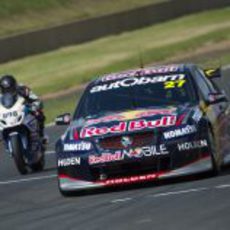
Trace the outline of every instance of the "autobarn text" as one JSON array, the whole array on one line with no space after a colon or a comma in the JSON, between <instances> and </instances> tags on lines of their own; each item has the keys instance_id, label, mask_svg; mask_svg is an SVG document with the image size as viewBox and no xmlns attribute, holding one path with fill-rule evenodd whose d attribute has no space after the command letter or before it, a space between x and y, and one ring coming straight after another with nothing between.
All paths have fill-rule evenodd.
<instances>
[{"instance_id":1,"label":"autobarn text","mask_svg":"<svg viewBox=\"0 0 230 230\"><path fill-rule=\"evenodd\" d=\"M140 85L153 84L160 83L168 81L174 81L183 80L185 79L185 75L183 74L175 74L173 75L166 75L150 77L145 76L141 77L137 77L127 78L117 81L110 83L106 83L101 85L97 85L93 87L90 91L90 93L95 93L99 92L112 90L122 88L126 88Z\"/></svg>"}]
</instances>

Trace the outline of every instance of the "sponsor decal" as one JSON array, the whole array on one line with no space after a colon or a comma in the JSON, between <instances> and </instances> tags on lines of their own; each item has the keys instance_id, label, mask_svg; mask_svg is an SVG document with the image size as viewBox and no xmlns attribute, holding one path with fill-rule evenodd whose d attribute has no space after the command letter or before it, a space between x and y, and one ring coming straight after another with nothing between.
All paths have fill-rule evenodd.
<instances>
[{"instance_id":1,"label":"sponsor decal","mask_svg":"<svg viewBox=\"0 0 230 230\"><path fill-rule=\"evenodd\" d=\"M182 88L186 82L186 80L182 79L184 80L180 80L174 81L173 80L165 82L164 84L164 88L167 89L178 88Z\"/></svg>"},{"instance_id":2,"label":"sponsor decal","mask_svg":"<svg viewBox=\"0 0 230 230\"><path fill-rule=\"evenodd\" d=\"M178 116L177 123L176 121L176 126L180 126L184 121L186 117L186 116L185 112L184 114Z\"/></svg>"},{"instance_id":3,"label":"sponsor decal","mask_svg":"<svg viewBox=\"0 0 230 230\"><path fill-rule=\"evenodd\" d=\"M192 117L194 121L199 122L202 117L202 113L200 109L196 109Z\"/></svg>"},{"instance_id":4,"label":"sponsor decal","mask_svg":"<svg viewBox=\"0 0 230 230\"><path fill-rule=\"evenodd\" d=\"M17 117L18 116L18 112L16 111L12 111L8 112L2 114L3 119L7 119L13 117Z\"/></svg>"},{"instance_id":5,"label":"sponsor decal","mask_svg":"<svg viewBox=\"0 0 230 230\"><path fill-rule=\"evenodd\" d=\"M176 129L171 131L165 132L164 131L164 135L163 133L164 137L166 140L178 137L180 137L190 134L195 133L197 130L195 126L193 125L188 125L185 127Z\"/></svg>"},{"instance_id":6,"label":"sponsor decal","mask_svg":"<svg viewBox=\"0 0 230 230\"><path fill-rule=\"evenodd\" d=\"M101 154L101 156L90 155L88 159L89 164L92 165L94 164L105 163L119 161L123 159L122 154L121 152L117 152L113 154L109 153L105 153Z\"/></svg>"},{"instance_id":7,"label":"sponsor decal","mask_svg":"<svg viewBox=\"0 0 230 230\"><path fill-rule=\"evenodd\" d=\"M140 147L132 149L127 149L119 150L114 153L104 153L99 156L91 155L89 156L88 161L90 165L92 165L102 163L106 163L118 161L122 161L122 160L134 158L151 157L162 155L166 155L170 153L169 152L164 144L162 144L158 146L148 146Z\"/></svg>"},{"instance_id":8,"label":"sponsor decal","mask_svg":"<svg viewBox=\"0 0 230 230\"><path fill-rule=\"evenodd\" d=\"M122 121L136 119L145 117L149 117L157 115L172 115L175 113L176 109L176 108L172 107L174 108L160 109L156 109L144 110L134 111L119 113L115 115L111 115L96 119L92 119L87 121L87 125L89 125L106 122L115 121Z\"/></svg>"},{"instance_id":9,"label":"sponsor decal","mask_svg":"<svg viewBox=\"0 0 230 230\"><path fill-rule=\"evenodd\" d=\"M118 73L110 74L105 76L101 78L101 81L104 82L108 81L117 80L130 77L134 77L138 75L141 76L146 76L156 74L161 74L171 72L175 72L179 70L179 67L176 65L172 65L170 66L164 66L152 68L146 69L134 70Z\"/></svg>"},{"instance_id":10,"label":"sponsor decal","mask_svg":"<svg viewBox=\"0 0 230 230\"><path fill-rule=\"evenodd\" d=\"M94 86L90 91L90 93L95 93L103 91L107 91L115 89L123 88L127 88L139 85L153 84L158 83L167 82L171 82L184 80L185 76L184 74L176 74L174 75L166 75L150 77L144 76L146 77L136 77L128 78L120 80L110 83L99 85Z\"/></svg>"},{"instance_id":11,"label":"sponsor decal","mask_svg":"<svg viewBox=\"0 0 230 230\"><path fill-rule=\"evenodd\" d=\"M126 148L132 145L133 141L133 139L132 138L127 136L123 136L121 139L121 144Z\"/></svg>"},{"instance_id":12,"label":"sponsor decal","mask_svg":"<svg viewBox=\"0 0 230 230\"><path fill-rule=\"evenodd\" d=\"M127 123L125 122L121 122L117 125L115 125L111 127L99 127L101 128L95 127L87 127L82 129L80 134L81 138L85 138L90 137L103 135L111 133L112 134L121 133L126 131L127 127Z\"/></svg>"},{"instance_id":13,"label":"sponsor decal","mask_svg":"<svg viewBox=\"0 0 230 230\"><path fill-rule=\"evenodd\" d=\"M78 143L64 144L64 150L65 152L78 151L86 151L90 150L92 146L91 143L87 142L80 142Z\"/></svg>"},{"instance_id":14,"label":"sponsor decal","mask_svg":"<svg viewBox=\"0 0 230 230\"><path fill-rule=\"evenodd\" d=\"M113 115L102 117L103 118L93 119L87 120L86 124L89 125L100 123L104 123L112 121L119 121L123 120L123 116L119 114L115 115Z\"/></svg>"},{"instance_id":15,"label":"sponsor decal","mask_svg":"<svg viewBox=\"0 0 230 230\"><path fill-rule=\"evenodd\" d=\"M79 135L77 130L73 130L73 139L75 140L79 140Z\"/></svg>"},{"instance_id":16,"label":"sponsor decal","mask_svg":"<svg viewBox=\"0 0 230 230\"><path fill-rule=\"evenodd\" d=\"M129 122L129 126L128 131L134 131L141 130L147 128L152 129L158 127L164 127L171 126L176 124L176 116L167 116L160 118L161 119L147 121L145 120L141 120L131 121Z\"/></svg>"},{"instance_id":17,"label":"sponsor decal","mask_svg":"<svg viewBox=\"0 0 230 230\"><path fill-rule=\"evenodd\" d=\"M149 157L163 155L168 155L169 153L165 144L162 144L158 146L155 145L151 146L146 146L133 149L126 149L122 150L123 159L127 158L131 158L136 157L136 158Z\"/></svg>"},{"instance_id":18,"label":"sponsor decal","mask_svg":"<svg viewBox=\"0 0 230 230\"><path fill-rule=\"evenodd\" d=\"M95 136L99 136L109 134L114 134L121 133L129 131L136 131L146 129L153 129L159 127L163 127L172 126L176 124L176 121L177 117L173 115L174 116L165 116L159 119L149 121L144 119L126 122L119 122L119 124L111 126L112 127L103 126L105 127L93 127L95 126L90 127L86 127L82 129L80 134L81 138L86 138Z\"/></svg>"},{"instance_id":19,"label":"sponsor decal","mask_svg":"<svg viewBox=\"0 0 230 230\"><path fill-rule=\"evenodd\" d=\"M148 117L158 115L173 115L176 110L176 109L174 106L173 108L163 109L154 109L150 110L142 111L136 115L136 118Z\"/></svg>"},{"instance_id":20,"label":"sponsor decal","mask_svg":"<svg viewBox=\"0 0 230 230\"><path fill-rule=\"evenodd\" d=\"M70 157L72 158L58 159L58 167L64 167L69 166L80 165L81 163L81 158L79 157Z\"/></svg>"},{"instance_id":21,"label":"sponsor decal","mask_svg":"<svg viewBox=\"0 0 230 230\"><path fill-rule=\"evenodd\" d=\"M178 150L181 151L192 150L201 148L208 147L208 143L207 140L203 139L205 140L200 140L191 142L187 142L178 144Z\"/></svg>"},{"instance_id":22,"label":"sponsor decal","mask_svg":"<svg viewBox=\"0 0 230 230\"><path fill-rule=\"evenodd\" d=\"M109 186L113 185L124 184L128 184L137 182L153 180L157 178L162 173L151 173L153 174L142 175L127 177L120 178L114 179L110 179L105 181L104 184Z\"/></svg>"}]
</instances>

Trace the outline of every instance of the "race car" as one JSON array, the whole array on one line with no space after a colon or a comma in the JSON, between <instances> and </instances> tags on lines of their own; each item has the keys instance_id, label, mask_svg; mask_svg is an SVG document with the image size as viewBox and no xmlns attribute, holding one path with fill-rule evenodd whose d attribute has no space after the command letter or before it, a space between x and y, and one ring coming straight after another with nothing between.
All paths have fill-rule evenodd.
<instances>
[{"instance_id":1,"label":"race car","mask_svg":"<svg viewBox=\"0 0 230 230\"><path fill-rule=\"evenodd\" d=\"M220 171L222 164L230 160L229 150L230 146L229 117L230 109L228 100L224 92L220 90L212 79L221 77L220 70L213 69L203 70L192 64L179 64L175 65L157 66L105 75L89 83L72 117L69 113L62 114L56 118L56 125L69 125L65 132L56 143L56 150L58 177L58 184L61 194L68 195L75 191L131 184L209 171L216 175Z\"/></svg>"}]
</instances>

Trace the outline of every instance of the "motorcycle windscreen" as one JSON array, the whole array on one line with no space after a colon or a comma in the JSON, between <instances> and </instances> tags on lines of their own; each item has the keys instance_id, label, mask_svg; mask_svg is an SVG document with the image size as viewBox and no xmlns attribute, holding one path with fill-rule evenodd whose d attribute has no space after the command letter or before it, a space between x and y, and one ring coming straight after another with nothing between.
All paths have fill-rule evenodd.
<instances>
[{"instance_id":1,"label":"motorcycle windscreen","mask_svg":"<svg viewBox=\"0 0 230 230\"><path fill-rule=\"evenodd\" d=\"M11 108L15 103L17 99L17 95L14 95L10 93L5 93L7 94L3 94L1 98L1 102L4 107L7 108Z\"/></svg>"}]
</instances>

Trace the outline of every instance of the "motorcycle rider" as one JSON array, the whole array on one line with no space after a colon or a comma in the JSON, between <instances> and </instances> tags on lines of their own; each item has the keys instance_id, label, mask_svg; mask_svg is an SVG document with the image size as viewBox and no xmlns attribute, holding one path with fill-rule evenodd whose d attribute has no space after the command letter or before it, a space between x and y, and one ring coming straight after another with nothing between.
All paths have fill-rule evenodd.
<instances>
[{"instance_id":1,"label":"motorcycle rider","mask_svg":"<svg viewBox=\"0 0 230 230\"><path fill-rule=\"evenodd\" d=\"M30 106L31 112L37 119L39 124L39 131L40 135L43 139L45 142L44 133L44 128L45 116L43 112L43 105L42 101L38 98L38 96L33 93L30 89L30 88L24 85L18 84L17 81L13 75L3 75L0 79L0 87L2 95L9 93L13 95L19 95L25 99L25 100L28 104Z\"/></svg>"}]
</instances>

